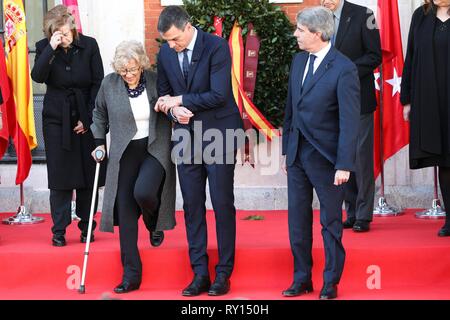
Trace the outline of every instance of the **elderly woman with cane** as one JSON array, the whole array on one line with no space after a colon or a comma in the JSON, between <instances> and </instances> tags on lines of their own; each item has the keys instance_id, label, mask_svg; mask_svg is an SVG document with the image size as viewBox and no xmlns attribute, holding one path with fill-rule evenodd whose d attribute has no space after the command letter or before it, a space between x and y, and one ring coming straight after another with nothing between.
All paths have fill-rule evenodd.
<instances>
[{"instance_id":1,"label":"elderly woman with cane","mask_svg":"<svg viewBox=\"0 0 450 320\"><path fill-rule=\"evenodd\" d=\"M156 73L149 71L150 63L142 43L134 41L124 41L117 47L112 65L115 72L106 76L101 85L96 101L91 128L97 145L92 154L95 160L95 150L106 150L106 133L110 132L109 154L100 230L112 233L114 224L119 226L121 257L123 268L122 282L114 290L117 294L139 289L142 277L142 265L137 244L138 238L138 219L142 213L145 224L150 233L150 241L153 246L158 247L164 239L164 230L174 229L175 223L175 167L171 160L171 124L165 115L154 111L154 105L157 100L156 81Z\"/></svg>"}]
</instances>

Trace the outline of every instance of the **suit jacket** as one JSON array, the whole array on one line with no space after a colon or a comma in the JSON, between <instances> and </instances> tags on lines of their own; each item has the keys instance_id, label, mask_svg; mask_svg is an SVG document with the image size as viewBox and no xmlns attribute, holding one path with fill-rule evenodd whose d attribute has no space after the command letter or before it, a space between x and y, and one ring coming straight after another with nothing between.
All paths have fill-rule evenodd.
<instances>
[{"instance_id":1,"label":"suit jacket","mask_svg":"<svg viewBox=\"0 0 450 320\"><path fill-rule=\"evenodd\" d=\"M361 93L361 114L370 113L375 111L377 105L375 89L373 71L382 63L382 57L380 35L378 30L373 12L368 8L344 1L341 17L335 43L335 47L352 61L357 67L360 81Z\"/></svg>"},{"instance_id":2,"label":"suit jacket","mask_svg":"<svg viewBox=\"0 0 450 320\"><path fill-rule=\"evenodd\" d=\"M301 93L301 85L309 54L308 52L302 52L296 55L291 67L283 130L282 153L287 156L286 163L291 166L295 160L301 134L327 159L333 164L336 170L354 171L358 127L354 125L359 123L360 105L360 88L356 66L346 57L332 46L311 79Z\"/></svg>"},{"instance_id":3,"label":"suit jacket","mask_svg":"<svg viewBox=\"0 0 450 320\"><path fill-rule=\"evenodd\" d=\"M231 76L231 56L227 41L220 37L206 33L199 29L191 60L187 85L184 79L179 63L177 52L169 47L167 43L163 44L158 55L158 96L168 95L174 96L183 95L183 106L195 113L188 125L176 123L175 130L182 128L193 131L194 121L200 121L202 126L202 133L209 129L218 129L225 138L226 129L235 129L242 128L242 121L232 93ZM203 142L201 146L206 147L207 143Z\"/></svg>"},{"instance_id":4,"label":"suit jacket","mask_svg":"<svg viewBox=\"0 0 450 320\"><path fill-rule=\"evenodd\" d=\"M100 231L113 232L113 227L118 222L114 215L120 168L120 161L125 150L137 131L136 124L125 85L121 76L116 73L112 73L104 78L97 96L93 113L93 121L91 129L95 139L106 140L106 135L109 131L111 137L104 195ZM159 161L165 171L165 178L162 190L156 230L167 230L175 227L175 168L170 156L171 150L171 125L163 114L154 112L154 105L157 99L156 86L156 73L149 71L145 71L146 85L146 90L150 106L149 134L147 151Z\"/></svg>"}]
</instances>

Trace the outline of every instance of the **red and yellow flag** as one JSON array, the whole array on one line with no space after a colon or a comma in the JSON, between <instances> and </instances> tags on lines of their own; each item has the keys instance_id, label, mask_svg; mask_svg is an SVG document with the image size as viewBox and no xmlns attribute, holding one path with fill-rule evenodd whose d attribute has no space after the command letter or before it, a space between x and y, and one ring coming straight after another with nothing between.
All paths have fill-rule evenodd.
<instances>
[{"instance_id":1,"label":"red and yellow flag","mask_svg":"<svg viewBox=\"0 0 450 320\"><path fill-rule=\"evenodd\" d=\"M10 80L11 88L11 92L14 99L9 99L9 103L14 103L15 107L15 112L16 124L13 138L17 155L17 166L16 184L21 184L28 176L32 161L31 152L37 145L34 117L32 86L28 57L27 34L24 6L22 0L3 0L4 18L5 40L7 60L7 73Z\"/></svg>"},{"instance_id":2,"label":"red and yellow flag","mask_svg":"<svg viewBox=\"0 0 450 320\"><path fill-rule=\"evenodd\" d=\"M276 130L252 102L245 92L244 87L244 48L241 30L236 21L230 35L229 43L232 59L232 85L234 97L244 119L248 118L254 126L258 129L270 140L275 136L280 136L279 130Z\"/></svg>"}]
</instances>

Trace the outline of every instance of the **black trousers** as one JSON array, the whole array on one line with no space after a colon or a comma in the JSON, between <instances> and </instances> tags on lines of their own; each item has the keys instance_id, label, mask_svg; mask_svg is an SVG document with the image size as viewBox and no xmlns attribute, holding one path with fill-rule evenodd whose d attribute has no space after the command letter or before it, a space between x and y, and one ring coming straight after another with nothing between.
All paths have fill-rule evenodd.
<instances>
[{"instance_id":1,"label":"black trousers","mask_svg":"<svg viewBox=\"0 0 450 320\"><path fill-rule=\"evenodd\" d=\"M73 190L58 190L50 189L50 204L53 223L52 231L54 235L65 235L67 226L72 222L71 213L71 203ZM78 227L83 233L87 233L92 195L93 190L90 188L85 189L76 189L76 214L81 219L78 223ZM94 212L97 210L98 197L96 197ZM95 229L96 223L94 219L93 224L93 230Z\"/></svg>"},{"instance_id":2,"label":"black trousers","mask_svg":"<svg viewBox=\"0 0 450 320\"><path fill-rule=\"evenodd\" d=\"M118 220L120 240L121 259L124 271L123 278L124 282L140 283L142 276L142 265L137 244L138 238L138 222L141 212L145 217L145 222L147 229L152 230L156 227L157 215L160 203L162 187L165 177L165 171L159 161L147 152L147 144L148 138L132 140L127 147L120 161L120 167L118 185L115 207Z\"/></svg>"}]
</instances>

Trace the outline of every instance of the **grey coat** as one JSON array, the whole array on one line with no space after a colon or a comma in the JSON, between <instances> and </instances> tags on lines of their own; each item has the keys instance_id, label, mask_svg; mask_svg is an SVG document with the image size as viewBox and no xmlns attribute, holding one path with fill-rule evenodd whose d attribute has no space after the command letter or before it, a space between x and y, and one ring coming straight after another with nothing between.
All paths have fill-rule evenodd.
<instances>
[{"instance_id":1,"label":"grey coat","mask_svg":"<svg viewBox=\"0 0 450 320\"><path fill-rule=\"evenodd\" d=\"M113 226L117 224L114 218L114 208L117 190L121 156L137 131L135 121L124 82L119 74L111 73L103 80L97 96L93 113L93 122L91 129L95 139L106 139L106 134L109 130L111 139L108 160L100 230L107 232L113 232ZM164 230L173 229L176 223L175 218L175 208L176 182L175 167L171 159L171 123L163 113L156 113L153 108L157 99L156 84L156 73L149 71L144 71L147 83L146 88L150 105L149 135L147 151L157 159L165 169L165 179L161 199L156 230Z\"/></svg>"}]
</instances>

